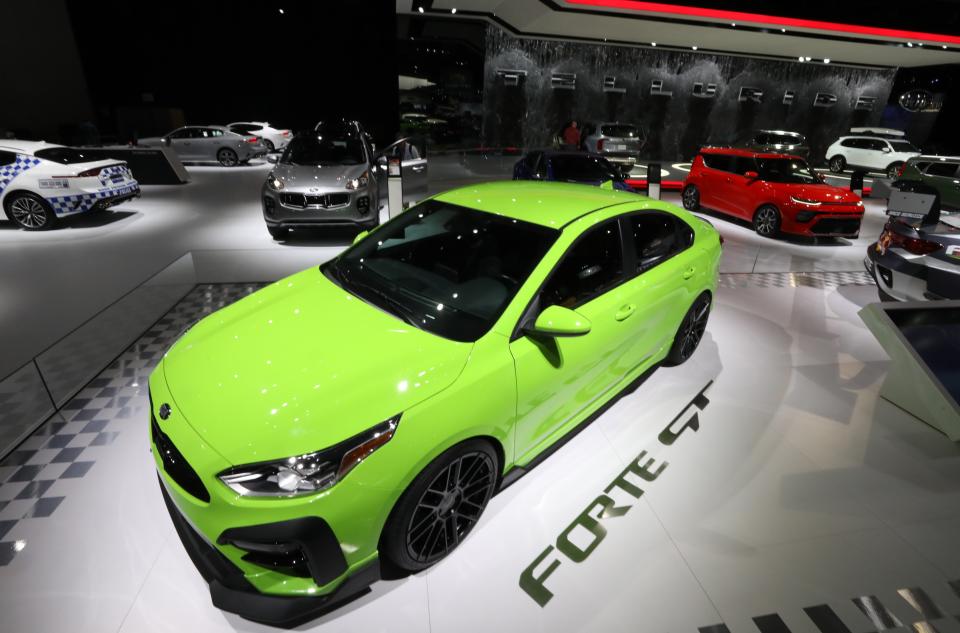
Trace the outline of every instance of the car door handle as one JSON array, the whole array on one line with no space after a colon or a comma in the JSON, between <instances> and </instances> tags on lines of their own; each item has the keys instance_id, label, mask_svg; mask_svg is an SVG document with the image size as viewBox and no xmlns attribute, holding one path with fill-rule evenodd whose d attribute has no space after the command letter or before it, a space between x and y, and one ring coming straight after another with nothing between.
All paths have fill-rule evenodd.
<instances>
[{"instance_id":1,"label":"car door handle","mask_svg":"<svg viewBox=\"0 0 960 633\"><path fill-rule=\"evenodd\" d=\"M425 169L425 165L420 165L416 166L412 166L411 169L412 171L417 173L421 172Z\"/></svg>"},{"instance_id":2,"label":"car door handle","mask_svg":"<svg viewBox=\"0 0 960 633\"><path fill-rule=\"evenodd\" d=\"M695 274L696 270L696 269L692 267L683 272L683 276L682 274L683 279L687 280L689 279Z\"/></svg>"},{"instance_id":3,"label":"car door handle","mask_svg":"<svg viewBox=\"0 0 960 633\"><path fill-rule=\"evenodd\" d=\"M628 318L635 312L636 308L634 304L623 305L615 314L615 320L622 321Z\"/></svg>"}]
</instances>

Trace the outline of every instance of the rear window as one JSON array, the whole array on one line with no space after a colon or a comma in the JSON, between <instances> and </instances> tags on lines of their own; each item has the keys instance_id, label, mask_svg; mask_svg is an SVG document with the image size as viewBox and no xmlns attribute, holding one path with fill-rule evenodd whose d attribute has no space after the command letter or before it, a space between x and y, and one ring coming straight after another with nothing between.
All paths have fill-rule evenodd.
<instances>
[{"instance_id":1,"label":"rear window","mask_svg":"<svg viewBox=\"0 0 960 633\"><path fill-rule=\"evenodd\" d=\"M42 149L35 152L35 157L62 164L72 164L90 162L99 159L78 149L65 147L52 148Z\"/></svg>"},{"instance_id":2,"label":"rear window","mask_svg":"<svg viewBox=\"0 0 960 633\"><path fill-rule=\"evenodd\" d=\"M604 136L618 138L639 138L639 131L635 126L618 124L619 125L601 125L601 134Z\"/></svg>"},{"instance_id":3,"label":"rear window","mask_svg":"<svg viewBox=\"0 0 960 633\"><path fill-rule=\"evenodd\" d=\"M800 135L776 134L769 134L767 144L792 145L801 145L805 142L805 138Z\"/></svg>"}]
</instances>

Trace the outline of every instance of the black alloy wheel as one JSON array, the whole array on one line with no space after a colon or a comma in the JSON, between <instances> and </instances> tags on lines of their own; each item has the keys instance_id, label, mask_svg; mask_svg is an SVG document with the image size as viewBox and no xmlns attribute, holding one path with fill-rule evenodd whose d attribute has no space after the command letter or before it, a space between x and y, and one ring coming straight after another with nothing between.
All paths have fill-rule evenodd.
<instances>
[{"instance_id":1,"label":"black alloy wheel","mask_svg":"<svg viewBox=\"0 0 960 633\"><path fill-rule=\"evenodd\" d=\"M846 161L844 157L840 155L837 155L830 159L829 163L829 167L832 172L837 173L842 173L846 166Z\"/></svg>"},{"instance_id":2,"label":"black alloy wheel","mask_svg":"<svg viewBox=\"0 0 960 633\"><path fill-rule=\"evenodd\" d=\"M689 211L697 211L700 207L700 196L698 188L694 185L689 185L683 190L682 197L682 203L684 208Z\"/></svg>"},{"instance_id":3,"label":"black alloy wheel","mask_svg":"<svg viewBox=\"0 0 960 633\"><path fill-rule=\"evenodd\" d=\"M899 172L903 164L904 163L899 162L895 162L888 166L886 172L886 177L891 180L895 180L898 178Z\"/></svg>"},{"instance_id":4,"label":"black alloy wheel","mask_svg":"<svg viewBox=\"0 0 960 633\"><path fill-rule=\"evenodd\" d=\"M695 352L705 333L711 307L711 296L705 292L698 297L685 316L676 335L670 351L665 361L666 366L674 366L686 362Z\"/></svg>"},{"instance_id":5,"label":"black alloy wheel","mask_svg":"<svg viewBox=\"0 0 960 633\"><path fill-rule=\"evenodd\" d=\"M456 446L444 453L421 472L398 502L385 528L384 549L389 559L401 568L410 571L422 570L442 559L460 544L476 524L493 494L498 481L498 459L490 444L481 440L471 440Z\"/></svg>"},{"instance_id":6,"label":"black alloy wheel","mask_svg":"<svg viewBox=\"0 0 960 633\"><path fill-rule=\"evenodd\" d=\"M217 159L220 164L227 167L236 166L239 162L237 153L233 150L228 148L221 148L217 153Z\"/></svg>"}]
</instances>

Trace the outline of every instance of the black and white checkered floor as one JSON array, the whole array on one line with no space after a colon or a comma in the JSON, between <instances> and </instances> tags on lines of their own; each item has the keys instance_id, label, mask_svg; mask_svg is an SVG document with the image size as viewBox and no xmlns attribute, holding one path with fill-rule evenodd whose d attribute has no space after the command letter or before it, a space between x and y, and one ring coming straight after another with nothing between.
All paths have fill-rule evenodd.
<instances>
[{"instance_id":1,"label":"black and white checkered floor","mask_svg":"<svg viewBox=\"0 0 960 633\"><path fill-rule=\"evenodd\" d=\"M494 499L477 529L451 557L420 575L377 583L369 595L303 628L326 631L663 631L717 633L849 633L912 628L918 633L960 633L960 448L877 396L887 359L855 314L876 295L864 273L724 274L706 339L692 360L680 368L662 369L536 469ZM257 289L259 284L199 285L0 465L0 632L260 631L265 629L212 608L203 582L173 532L158 491L147 441L146 378L164 351L191 322ZM586 562L564 560L550 578L551 602L542 608L518 587L519 575L642 449L670 466L626 516L610 521L605 539ZM709 405L700 412L700 428L666 449L656 441L659 433L710 380Z\"/></svg>"}]
</instances>

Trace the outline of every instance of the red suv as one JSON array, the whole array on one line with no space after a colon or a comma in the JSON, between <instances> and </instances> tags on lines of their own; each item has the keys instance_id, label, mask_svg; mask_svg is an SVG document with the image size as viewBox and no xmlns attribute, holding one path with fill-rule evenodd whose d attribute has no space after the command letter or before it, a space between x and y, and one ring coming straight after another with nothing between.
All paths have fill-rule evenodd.
<instances>
[{"instance_id":1,"label":"red suv","mask_svg":"<svg viewBox=\"0 0 960 633\"><path fill-rule=\"evenodd\" d=\"M814 237L858 237L864 209L861 199L853 192L826 184L821 175L810 168L801 157L731 148L703 148L693 162L682 193L683 206L688 210L698 210L700 206L751 221L758 235L773 237L781 232Z\"/></svg>"}]
</instances>

